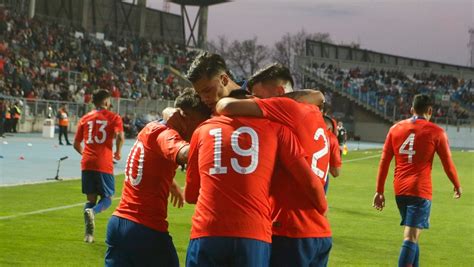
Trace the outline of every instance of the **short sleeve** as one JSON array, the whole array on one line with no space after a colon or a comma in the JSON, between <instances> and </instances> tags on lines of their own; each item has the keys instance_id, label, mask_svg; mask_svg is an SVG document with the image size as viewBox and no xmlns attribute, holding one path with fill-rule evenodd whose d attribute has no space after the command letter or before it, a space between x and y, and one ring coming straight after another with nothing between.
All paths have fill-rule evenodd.
<instances>
[{"instance_id":1,"label":"short sleeve","mask_svg":"<svg viewBox=\"0 0 474 267\"><path fill-rule=\"evenodd\" d=\"M300 105L304 105L299 103L292 99L284 97L272 97L274 98L260 99L255 99L255 101L262 111L264 118L268 119L274 122L280 123L288 127L294 131L296 130L295 126L297 125L294 120L297 118L303 118L303 112Z\"/></svg>"},{"instance_id":2,"label":"short sleeve","mask_svg":"<svg viewBox=\"0 0 474 267\"><path fill-rule=\"evenodd\" d=\"M156 142L157 140L157 145L161 151L162 155L168 160L175 162L176 162L176 157L178 153L182 147L188 144L187 142L183 140L179 134L174 130L170 129L167 129L158 135Z\"/></svg>"}]
</instances>

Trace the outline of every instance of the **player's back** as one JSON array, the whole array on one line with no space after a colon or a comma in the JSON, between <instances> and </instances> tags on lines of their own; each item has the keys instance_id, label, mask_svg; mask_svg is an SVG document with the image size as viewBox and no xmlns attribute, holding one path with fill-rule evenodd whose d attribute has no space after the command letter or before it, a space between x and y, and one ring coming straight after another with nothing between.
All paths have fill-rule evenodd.
<instances>
[{"instance_id":1,"label":"player's back","mask_svg":"<svg viewBox=\"0 0 474 267\"><path fill-rule=\"evenodd\" d=\"M231 118L221 116L213 118L203 123L196 131L191 142L191 151L196 144L199 149L198 153L200 188L191 234L191 239L208 236L219 236L251 238L271 243L271 225L269 195L271 178L277 155L279 134L283 126L264 119L235 117ZM192 171L193 167L188 166L188 177L193 175ZM190 155L190 162L194 156ZM289 129L285 128L290 134Z\"/></svg>"},{"instance_id":2,"label":"player's back","mask_svg":"<svg viewBox=\"0 0 474 267\"><path fill-rule=\"evenodd\" d=\"M394 187L397 195L409 195L422 197L431 199L431 192L432 188L431 177L432 163L434 155L438 147L440 141L440 137L445 134L444 130L438 126L424 119L411 118L400 122L396 124L391 128L388 136L396 160Z\"/></svg>"},{"instance_id":3,"label":"player's back","mask_svg":"<svg viewBox=\"0 0 474 267\"><path fill-rule=\"evenodd\" d=\"M158 231L166 232L168 230L167 213L167 201L172 180L175 175L178 166L175 161L175 156L181 147L188 144L182 140L176 131L157 121L154 121L147 124L138 135L137 140L132 148L128 157L125 172L125 178L121 201L114 214L144 225ZM173 139L172 143L167 141Z\"/></svg>"},{"instance_id":4,"label":"player's back","mask_svg":"<svg viewBox=\"0 0 474 267\"><path fill-rule=\"evenodd\" d=\"M279 122L289 127L298 139L308 156L307 160L313 171L324 185L329 166L329 141L326 135L326 126L324 120L320 111L314 106L297 102L292 99L281 97L255 100L264 113L264 117L276 122ZM289 180L290 174L282 168L275 169L275 180L272 186L273 226L273 234L276 235L290 237L294 238L327 237L331 236L331 230L327 218L314 209L310 199L301 193L301 189L297 187L293 180Z\"/></svg>"},{"instance_id":5,"label":"player's back","mask_svg":"<svg viewBox=\"0 0 474 267\"><path fill-rule=\"evenodd\" d=\"M82 160L81 162L84 170L93 170L108 173L113 173L113 155L112 151L115 132L122 130L122 122L120 116L110 111L103 109L98 110L94 110L83 116L79 122L78 129L78 133L85 144Z\"/></svg>"}]
</instances>

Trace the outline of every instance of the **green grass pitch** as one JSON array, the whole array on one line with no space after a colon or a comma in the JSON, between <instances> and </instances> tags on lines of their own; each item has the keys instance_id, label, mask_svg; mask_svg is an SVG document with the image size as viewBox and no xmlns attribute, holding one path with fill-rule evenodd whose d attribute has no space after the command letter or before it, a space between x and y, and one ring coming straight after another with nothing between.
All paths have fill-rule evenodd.
<instances>
[{"instance_id":1,"label":"green grass pitch","mask_svg":"<svg viewBox=\"0 0 474 267\"><path fill-rule=\"evenodd\" d=\"M118 202L114 199L112 208L96 216L96 242L88 245L82 241L84 232L82 206L76 205L85 201L79 180L51 183L0 188L0 266L102 266L106 247L104 241L107 221ZM391 178L387 179L386 190L387 208L381 213L371 207L374 191L380 151L355 151L344 157L345 163L340 177L331 180L328 196L329 206L329 217L333 232L333 247L330 257L330 266L396 266L402 238L402 229L399 225L399 216L394 200ZM474 266L474 208L473 193L474 187L473 176L474 153L457 151L452 153L464 191L462 198L458 200L452 199L452 186L444 173L437 156L433 165L433 178L434 194L431 218L431 228L422 233L420 242L421 258L420 264L424 266ZM183 209L169 208L170 231L183 266L188 242L193 205L186 205ZM117 176L117 197L122 189L123 176ZM30 214L35 211L67 206L63 209ZM183 186L184 174L178 170L177 177ZM4 216L22 215L5 219Z\"/></svg>"}]
</instances>

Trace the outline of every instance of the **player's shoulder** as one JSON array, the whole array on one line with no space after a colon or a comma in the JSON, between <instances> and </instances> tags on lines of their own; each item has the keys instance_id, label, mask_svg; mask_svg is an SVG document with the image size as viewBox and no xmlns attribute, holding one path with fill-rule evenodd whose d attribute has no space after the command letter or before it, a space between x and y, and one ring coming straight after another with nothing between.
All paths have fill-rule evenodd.
<instances>
[{"instance_id":1,"label":"player's shoulder","mask_svg":"<svg viewBox=\"0 0 474 267\"><path fill-rule=\"evenodd\" d=\"M122 117L119 114L109 110L104 110L102 111L104 115L105 116L110 119L119 119Z\"/></svg>"},{"instance_id":2,"label":"player's shoulder","mask_svg":"<svg viewBox=\"0 0 474 267\"><path fill-rule=\"evenodd\" d=\"M430 121L426 121L424 127L430 130L430 131L443 132L444 132L444 129L438 125Z\"/></svg>"},{"instance_id":3,"label":"player's shoulder","mask_svg":"<svg viewBox=\"0 0 474 267\"><path fill-rule=\"evenodd\" d=\"M148 136L157 136L161 134L162 133L168 133L175 134L178 132L160 121L152 121L148 123L147 123L143 129L142 129L141 133Z\"/></svg>"},{"instance_id":4,"label":"player's shoulder","mask_svg":"<svg viewBox=\"0 0 474 267\"><path fill-rule=\"evenodd\" d=\"M87 121L94 117L96 113L96 110L91 110L93 111L90 111L84 115L82 116L80 120L83 121Z\"/></svg>"},{"instance_id":5,"label":"player's shoulder","mask_svg":"<svg viewBox=\"0 0 474 267\"><path fill-rule=\"evenodd\" d=\"M411 119L406 119L397 122L391 126L389 132L393 133L397 131L402 131L408 127L413 124Z\"/></svg>"}]
</instances>

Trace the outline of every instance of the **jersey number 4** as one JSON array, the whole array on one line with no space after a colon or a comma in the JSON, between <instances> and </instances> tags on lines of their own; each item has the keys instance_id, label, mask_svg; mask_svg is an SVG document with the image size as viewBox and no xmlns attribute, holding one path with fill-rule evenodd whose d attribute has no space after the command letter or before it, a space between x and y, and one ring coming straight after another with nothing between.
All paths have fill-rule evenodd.
<instances>
[{"instance_id":1,"label":"jersey number 4","mask_svg":"<svg viewBox=\"0 0 474 267\"><path fill-rule=\"evenodd\" d=\"M415 138L415 133L411 133L400 147L399 149L399 153L408 155L408 163L412 163L413 161L413 155L417 154L415 153L417 152L413 150Z\"/></svg>"},{"instance_id":2,"label":"jersey number 4","mask_svg":"<svg viewBox=\"0 0 474 267\"><path fill-rule=\"evenodd\" d=\"M107 125L107 121L105 120L96 120L95 122L93 121L89 121L87 122L88 126L88 138L86 142L86 144L92 144L95 142L96 144L100 144L104 143L107 137L107 133L106 133L105 129ZM93 137L92 135L94 126L94 123L98 125L100 125L98 130L100 133L100 140L97 135Z\"/></svg>"},{"instance_id":3,"label":"jersey number 4","mask_svg":"<svg viewBox=\"0 0 474 267\"><path fill-rule=\"evenodd\" d=\"M259 144L259 139L258 135L255 130L249 127L240 127L233 132L231 136L231 146L233 151L238 155L245 157L251 157L251 162L249 166L243 167L240 165L237 158L231 158L231 165L234 171L241 174L248 174L253 173L256 169L258 164ZM210 129L209 134L214 137L214 167L210 168L209 172L211 175L218 174L227 174L227 167L222 166L222 129L220 128ZM250 148L246 149L242 149L239 144L238 139L241 134L248 134L251 140L251 144Z\"/></svg>"}]
</instances>

